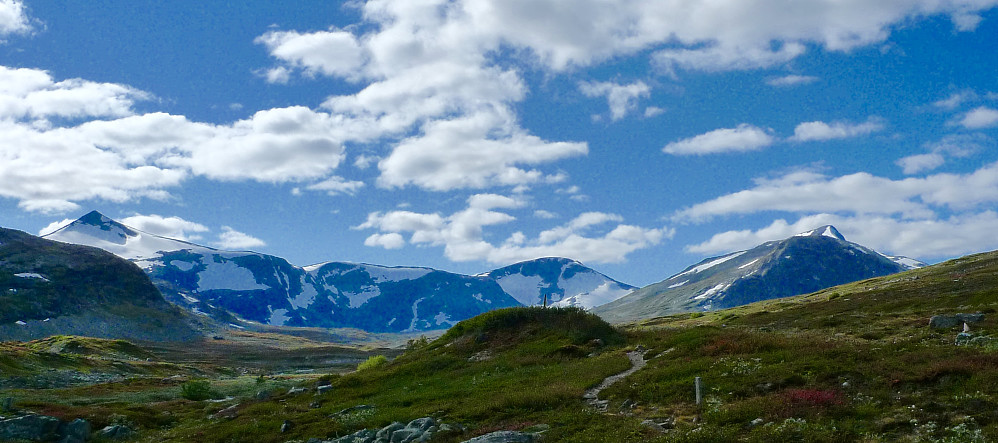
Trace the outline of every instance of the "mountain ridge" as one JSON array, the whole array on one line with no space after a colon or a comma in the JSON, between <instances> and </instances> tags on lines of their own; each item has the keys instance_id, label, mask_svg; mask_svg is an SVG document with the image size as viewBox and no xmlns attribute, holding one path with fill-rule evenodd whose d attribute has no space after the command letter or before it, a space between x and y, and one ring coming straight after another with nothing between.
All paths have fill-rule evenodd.
<instances>
[{"instance_id":1,"label":"mountain ridge","mask_svg":"<svg viewBox=\"0 0 998 443\"><path fill-rule=\"evenodd\" d=\"M207 315L239 327L237 318L272 325L334 327L352 327L374 332L411 332L449 327L460 320L501 307L543 304L546 295L551 305L590 307L627 293L635 287L618 282L571 259L545 258L522 262L482 274L471 276L423 267L390 266L333 261L297 266L280 257L248 251L225 251L143 232L94 211L44 237L51 239L100 247L133 261L145 271L168 300L200 315Z\"/></svg>"},{"instance_id":2,"label":"mountain ridge","mask_svg":"<svg viewBox=\"0 0 998 443\"><path fill-rule=\"evenodd\" d=\"M864 246L850 242L833 226L825 225L781 240L766 242L753 248L705 259L662 281L636 290L625 296L595 308L594 312L613 322L626 322L683 312L709 311L742 305L757 301L803 294L862 279L902 272L922 263L901 256L908 262L902 264L885 255Z\"/></svg>"}]
</instances>

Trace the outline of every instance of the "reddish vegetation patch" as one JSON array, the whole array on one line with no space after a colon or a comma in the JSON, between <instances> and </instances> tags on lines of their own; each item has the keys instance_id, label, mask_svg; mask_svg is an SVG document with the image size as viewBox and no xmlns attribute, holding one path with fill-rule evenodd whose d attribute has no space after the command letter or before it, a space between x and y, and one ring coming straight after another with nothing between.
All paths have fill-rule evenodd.
<instances>
[{"instance_id":1,"label":"reddish vegetation patch","mask_svg":"<svg viewBox=\"0 0 998 443\"><path fill-rule=\"evenodd\" d=\"M790 407L827 408L844 404L844 397L841 392L834 390L810 389L790 389L782 392L782 397Z\"/></svg>"}]
</instances>

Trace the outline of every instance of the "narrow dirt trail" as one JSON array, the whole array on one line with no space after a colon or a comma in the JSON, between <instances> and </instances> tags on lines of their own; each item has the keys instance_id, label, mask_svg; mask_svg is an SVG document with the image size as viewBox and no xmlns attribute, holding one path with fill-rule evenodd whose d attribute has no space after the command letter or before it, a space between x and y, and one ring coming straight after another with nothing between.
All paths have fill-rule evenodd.
<instances>
[{"instance_id":1,"label":"narrow dirt trail","mask_svg":"<svg viewBox=\"0 0 998 443\"><path fill-rule=\"evenodd\" d=\"M606 377L598 386L591 388L585 391L583 398L590 406L601 412L606 412L607 408L608 400L599 400L598 396L601 391L621 380L627 377L646 366L647 363L644 356L648 351L640 347L637 350L628 352L627 355L632 364L631 368L623 372Z\"/></svg>"}]
</instances>

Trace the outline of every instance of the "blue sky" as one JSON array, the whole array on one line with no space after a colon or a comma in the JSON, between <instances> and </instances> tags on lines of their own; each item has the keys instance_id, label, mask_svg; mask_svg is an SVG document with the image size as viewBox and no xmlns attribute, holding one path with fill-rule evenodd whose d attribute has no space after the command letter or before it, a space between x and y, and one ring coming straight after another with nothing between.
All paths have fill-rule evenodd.
<instances>
[{"instance_id":1,"label":"blue sky","mask_svg":"<svg viewBox=\"0 0 998 443\"><path fill-rule=\"evenodd\" d=\"M39 234L94 209L140 229L214 246L276 254L300 266L330 260L423 266L474 274L521 260L554 255L574 258L634 286L657 282L699 260L832 223L849 239L885 252L932 261L998 248L998 156L995 149L998 124L998 0L796 1L421 0L244 2L0 1L0 225Z\"/></svg>"}]
</instances>

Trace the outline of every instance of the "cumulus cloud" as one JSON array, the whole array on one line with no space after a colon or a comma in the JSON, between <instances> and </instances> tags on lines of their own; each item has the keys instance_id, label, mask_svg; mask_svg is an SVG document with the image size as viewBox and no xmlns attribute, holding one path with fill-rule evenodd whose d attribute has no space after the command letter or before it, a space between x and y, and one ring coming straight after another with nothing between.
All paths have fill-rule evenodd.
<instances>
[{"instance_id":1,"label":"cumulus cloud","mask_svg":"<svg viewBox=\"0 0 998 443\"><path fill-rule=\"evenodd\" d=\"M542 171L523 167L586 154L588 150L586 143L548 142L505 123L503 116L486 112L449 120L440 120L427 124L422 135L403 140L388 157L378 163L381 174L377 184L388 188L401 187L411 184L433 191L444 191L463 188L478 189L494 186L511 186L542 182L547 176Z\"/></svg>"},{"instance_id":2,"label":"cumulus cloud","mask_svg":"<svg viewBox=\"0 0 998 443\"><path fill-rule=\"evenodd\" d=\"M332 196L342 194L354 195L365 186L363 182L357 181L348 181L340 177L335 176L326 180L308 186L307 189L317 191L323 191Z\"/></svg>"},{"instance_id":3,"label":"cumulus cloud","mask_svg":"<svg viewBox=\"0 0 998 443\"><path fill-rule=\"evenodd\" d=\"M162 113L135 114L133 107L137 101L150 99L152 95L123 85L90 82L78 79L58 81L45 71L25 68L15 69L0 66L0 176L0 196L17 199L22 209L35 212L56 213L79 209L77 202L94 199L122 202L138 198L167 198L169 190L193 175L218 180L252 180L275 183L281 182L320 181L316 186L329 186L330 175L346 156L341 141L348 139L352 129L329 114L302 107L277 108L257 112L249 118L222 125L193 122L184 117Z\"/></svg>"},{"instance_id":4,"label":"cumulus cloud","mask_svg":"<svg viewBox=\"0 0 998 443\"><path fill-rule=\"evenodd\" d=\"M261 247L267 244L262 240L242 232L240 232L228 226L222 226L223 232L218 237L214 244L217 248L231 250L239 250L257 247Z\"/></svg>"},{"instance_id":5,"label":"cumulus cloud","mask_svg":"<svg viewBox=\"0 0 998 443\"><path fill-rule=\"evenodd\" d=\"M935 107L947 110L951 110L955 109L965 102L977 99L978 97L976 93L969 90L956 92L944 99L939 100L932 103Z\"/></svg>"},{"instance_id":6,"label":"cumulus cloud","mask_svg":"<svg viewBox=\"0 0 998 443\"><path fill-rule=\"evenodd\" d=\"M937 209L969 210L982 205L992 205L998 201L998 163L992 163L970 173L962 174L936 174L918 178L913 177L900 180L894 180L862 172L836 177L813 173L787 175L781 179L758 181L755 187L729 194L683 209L675 214L676 220L703 221L721 215L758 213L765 211L776 211L812 213L848 213L860 215L899 215L908 219L933 217Z\"/></svg>"},{"instance_id":7,"label":"cumulus cloud","mask_svg":"<svg viewBox=\"0 0 998 443\"><path fill-rule=\"evenodd\" d=\"M294 31L273 31L256 38L255 42L266 46L271 55L293 67L303 69L310 75L320 74L331 76L350 76L364 63L363 50L354 35L348 32L331 29L327 31L308 33L301 33ZM278 67L282 72L275 74L268 70L268 81L280 83L286 82L287 68Z\"/></svg>"},{"instance_id":8,"label":"cumulus cloud","mask_svg":"<svg viewBox=\"0 0 998 443\"><path fill-rule=\"evenodd\" d=\"M198 223L186 220L176 216L165 217L154 214L148 215L136 215L120 219L119 222L127 226L149 233L169 238L186 241L196 241L202 238L201 233L205 233L209 231L207 227Z\"/></svg>"},{"instance_id":9,"label":"cumulus cloud","mask_svg":"<svg viewBox=\"0 0 998 443\"><path fill-rule=\"evenodd\" d=\"M992 142L990 138L983 134L952 134L936 142L926 144L929 153L912 155L900 159L895 163L902 168L904 173L909 175L935 169L944 164L947 156L959 158L966 157L981 150Z\"/></svg>"},{"instance_id":10,"label":"cumulus cloud","mask_svg":"<svg viewBox=\"0 0 998 443\"><path fill-rule=\"evenodd\" d=\"M64 219L59 221L55 221L47 225L38 231L38 236L44 236L54 232L70 224L76 220L74 219Z\"/></svg>"},{"instance_id":11,"label":"cumulus cloud","mask_svg":"<svg viewBox=\"0 0 998 443\"><path fill-rule=\"evenodd\" d=\"M789 140L802 142L807 141L825 141L829 140L855 137L868 134L882 130L884 126L880 119L872 117L865 122L856 124L845 122L839 122L827 123L819 121L800 123L795 127L794 134Z\"/></svg>"},{"instance_id":12,"label":"cumulus cloud","mask_svg":"<svg viewBox=\"0 0 998 443\"><path fill-rule=\"evenodd\" d=\"M773 144L775 140L766 130L747 124L742 123L735 128L718 129L704 134L670 143L663 148L664 152L675 155L701 155L728 152L739 152L757 150Z\"/></svg>"},{"instance_id":13,"label":"cumulus cloud","mask_svg":"<svg viewBox=\"0 0 998 443\"><path fill-rule=\"evenodd\" d=\"M611 119L615 121L623 118L627 113L637 109L639 99L649 97L651 88L641 80L633 83L625 85L618 84L611 82L580 82L578 86L581 92L588 97L606 97L611 113Z\"/></svg>"},{"instance_id":14,"label":"cumulus cloud","mask_svg":"<svg viewBox=\"0 0 998 443\"><path fill-rule=\"evenodd\" d=\"M776 77L766 80L766 84L776 87L787 87L800 85L813 83L819 80L818 77L813 76L793 75L788 75L780 77Z\"/></svg>"},{"instance_id":15,"label":"cumulus cloud","mask_svg":"<svg viewBox=\"0 0 998 443\"><path fill-rule=\"evenodd\" d=\"M850 241L870 247L887 254L915 257L924 259L953 257L998 248L998 239L993 234L998 228L998 213L989 210L984 212L956 215L948 218L898 219L888 217L864 215L848 216L823 213L802 217L792 224L783 219L777 219L767 226L757 230L742 230L728 231L716 234L703 243L690 245L685 248L688 252L714 254L746 249L768 241L780 239L824 225L832 224Z\"/></svg>"},{"instance_id":16,"label":"cumulus cloud","mask_svg":"<svg viewBox=\"0 0 998 443\"><path fill-rule=\"evenodd\" d=\"M472 261L481 260L501 264L548 256L564 256L590 262L622 262L630 252L653 246L674 235L674 231L666 228L650 229L625 224L619 215L596 212L584 213L564 225L540 232L536 238L528 238L523 232L515 232L499 245L485 240L485 227L512 223L516 218L507 212L525 205L520 199L493 194L477 194L468 199L467 208L447 216L406 211L377 212L369 214L367 220L355 229L375 229L379 231L365 239L365 245L399 249L406 243L402 233L410 234L408 244L417 245L444 246L445 256L454 261Z\"/></svg>"},{"instance_id":17,"label":"cumulus cloud","mask_svg":"<svg viewBox=\"0 0 998 443\"><path fill-rule=\"evenodd\" d=\"M968 112L960 119L959 124L968 129L983 129L998 126L998 110L982 106Z\"/></svg>"},{"instance_id":18,"label":"cumulus cloud","mask_svg":"<svg viewBox=\"0 0 998 443\"><path fill-rule=\"evenodd\" d=\"M0 0L0 37L6 35L30 32L32 28L30 24L30 20L27 16L22 2L18 0Z\"/></svg>"}]
</instances>

